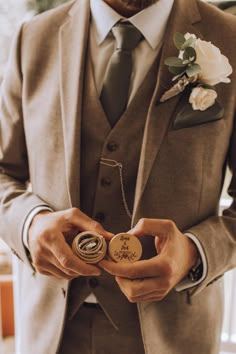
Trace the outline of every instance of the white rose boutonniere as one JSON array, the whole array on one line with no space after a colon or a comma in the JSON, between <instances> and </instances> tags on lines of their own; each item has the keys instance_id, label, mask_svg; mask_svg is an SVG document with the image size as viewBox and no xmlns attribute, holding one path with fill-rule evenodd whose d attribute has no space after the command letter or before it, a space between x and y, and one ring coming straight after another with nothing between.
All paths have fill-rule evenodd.
<instances>
[{"instance_id":1,"label":"white rose boutonniere","mask_svg":"<svg viewBox=\"0 0 236 354\"><path fill-rule=\"evenodd\" d=\"M206 89L200 86L194 88L193 89L189 98L189 102L191 103L194 110L199 110L203 111L210 107L214 104L217 97L217 94L215 90L210 89Z\"/></svg>"},{"instance_id":2,"label":"white rose boutonniere","mask_svg":"<svg viewBox=\"0 0 236 354\"><path fill-rule=\"evenodd\" d=\"M165 60L165 64L169 66L169 71L174 74L173 81L177 81L176 84L161 97L160 101L163 102L170 98L175 96L184 90L188 86L190 85L192 89L189 100L194 110L199 110L203 111L214 105L217 95L214 86L222 82L225 83L229 83L230 81L229 77L232 73L232 68L227 57L222 54L219 48L218 48L210 42L199 39L193 34L188 33L184 35L180 33L175 33L174 40L175 46L180 50L178 57L172 57Z\"/></svg>"}]
</instances>

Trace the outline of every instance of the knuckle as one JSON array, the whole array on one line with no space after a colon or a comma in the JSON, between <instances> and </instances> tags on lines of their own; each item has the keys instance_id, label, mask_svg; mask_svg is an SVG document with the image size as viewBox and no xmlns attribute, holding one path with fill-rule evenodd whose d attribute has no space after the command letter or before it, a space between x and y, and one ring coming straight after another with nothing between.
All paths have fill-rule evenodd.
<instances>
[{"instance_id":1,"label":"knuckle","mask_svg":"<svg viewBox=\"0 0 236 354\"><path fill-rule=\"evenodd\" d=\"M138 222L137 227L138 225L138 228L142 230L145 229L148 222L148 219L146 218L141 218Z\"/></svg>"},{"instance_id":2,"label":"knuckle","mask_svg":"<svg viewBox=\"0 0 236 354\"><path fill-rule=\"evenodd\" d=\"M171 232L176 229L174 228L176 227L174 222L171 220L166 220L165 223L166 227L169 232Z\"/></svg>"},{"instance_id":3,"label":"knuckle","mask_svg":"<svg viewBox=\"0 0 236 354\"><path fill-rule=\"evenodd\" d=\"M59 260L59 261L64 268L70 268L71 266L71 260L66 256L62 256Z\"/></svg>"},{"instance_id":4,"label":"knuckle","mask_svg":"<svg viewBox=\"0 0 236 354\"><path fill-rule=\"evenodd\" d=\"M74 207L70 209L69 208L68 215L69 219L77 217L80 215L80 212L78 208Z\"/></svg>"},{"instance_id":5,"label":"knuckle","mask_svg":"<svg viewBox=\"0 0 236 354\"><path fill-rule=\"evenodd\" d=\"M89 227L90 225L91 230L96 231L94 232L98 232L101 231L102 227L100 223L92 219L91 219L90 223Z\"/></svg>"}]
</instances>

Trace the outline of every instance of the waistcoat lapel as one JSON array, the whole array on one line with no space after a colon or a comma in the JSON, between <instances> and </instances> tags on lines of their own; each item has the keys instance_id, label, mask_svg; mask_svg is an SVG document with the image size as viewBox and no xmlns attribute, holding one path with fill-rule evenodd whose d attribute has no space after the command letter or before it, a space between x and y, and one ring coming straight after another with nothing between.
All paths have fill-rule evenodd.
<instances>
[{"instance_id":1,"label":"waistcoat lapel","mask_svg":"<svg viewBox=\"0 0 236 354\"><path fill-rule=\"evenodd\" d=\"M67 184L71 205L79 207L79 201L80 197L79 192L80 154L80 132L81 114L82 100L84 65L86 57L86 51L88 39L90 10L89 1L85 0L81 0L76 2L69 13L68 21L64 23L60 29L59 35L60 85L60 94L63 128L63 134L65 153Z\"/></svg>"},{"instance_id":2,"label":"waistcoat lapel","mask_svg":"<svg viewBox=\"0 0 236 354\"><path fill-rule=\"evenodd\" d=\"M151 172L152 167L168 128L177 104L179 102L181 95L179 95L163 103L160 103L160 99L164 92L170 88L173 84L172 80L173 76L169 71L167 66L164 63L165 59L169 57L175 56L179 53L173 42L173 37L176 32L180 32L184 34L188 32L193 33L200 38L201 35L196 28L192 25L200 21L200 16L196 2L192 0L191 4L186 0L175 0L170 18L168 24L163 46L160 56L160 61L155 90L149 109L144 134L137 181L135 196L133 218L132 223L137 222L136 215L139 203Z\"/></svg>"}]
</instances>

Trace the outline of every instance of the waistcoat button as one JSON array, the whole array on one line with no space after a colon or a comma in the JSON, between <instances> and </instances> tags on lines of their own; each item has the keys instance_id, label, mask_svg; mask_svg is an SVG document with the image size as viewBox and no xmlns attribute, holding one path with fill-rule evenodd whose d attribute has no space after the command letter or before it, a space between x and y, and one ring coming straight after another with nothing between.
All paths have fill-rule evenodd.
<instances>
[{"instance_id":1,"label":"waistcoat button","mask_svg":"<svg viewBox=\"0 0 236 354\"><path fill-rule=\"evenodd\" d=\"M105 177L101 179L101 185L104 187L109 187L111 185L111 181L110 178L106 177Z\"/></svg>"},{"instance_id":2,"label":"waistcoat button","mask_svg":"<svg viewBox=\"0 0 236 354\"><path fill-rule=\"evenodd\" d=\"M112 141L108 143L107 146L108 151L113 152L117 150L119 146L115 141Z\"/></svg>"},{"instance_id":3,"label":"waistcoat button","mask_svg":"<svg viewBox=\"0 0 236 354\"><path fill-rule=\"evenodd\" d=\"M97 278L93 277L89 279L89 284L91 288L95 288L95 287L99 286L99 282Z\"/></svg>"},{"instance_id":4,"label":"waistcoat button","mask_svg":"<svg viewBox=\"0 0 236 354\"><path fill-rule=\"evenodd\" d=\"M98 212L95 216L95 218L94 219L99 222L103 222L105 219L105 214L101 212Z\"/></svg>"}]
</instances>

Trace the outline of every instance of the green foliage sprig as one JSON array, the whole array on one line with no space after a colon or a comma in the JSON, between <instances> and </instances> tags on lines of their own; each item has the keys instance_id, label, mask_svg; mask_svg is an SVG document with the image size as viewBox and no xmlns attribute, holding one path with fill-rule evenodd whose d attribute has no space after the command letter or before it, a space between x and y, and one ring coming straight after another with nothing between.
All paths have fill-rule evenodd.
<instances>
[{"instance_id":1,"label":"green foliage sprig","mask_svg":"<svg viewBox=\"0 0 236 354\"><path fill-rule=\"evenodd\" d=\"M45 11L55 7L68 1L69 0L28 0L28 7L31 11L32 10L37 14L41 13Z\"/></svg>"},{"instance_id":2,"label":"green foliage sprig","mask_svg":"<svg viewBox=\"0 0 236 354\"><path fill-rule=\"evenodd\" d=\"M174 43L177 49L181 51L179 57L171 57L166 59L164 63L169 67L169 71L173 74L176 75L175 79L185 74L190 78L196 75L201 72L201 67L196 62L196 52L194 48L194 43L195 45L196 38L192 36L190 38L186 39L182 33L177 32L174 36Z\"/></svg>"}]
</instances>

